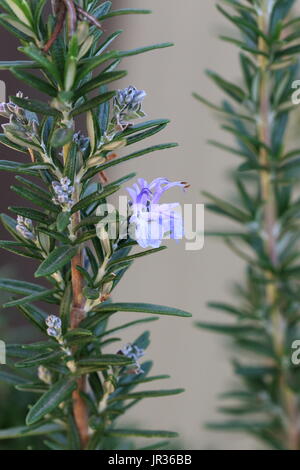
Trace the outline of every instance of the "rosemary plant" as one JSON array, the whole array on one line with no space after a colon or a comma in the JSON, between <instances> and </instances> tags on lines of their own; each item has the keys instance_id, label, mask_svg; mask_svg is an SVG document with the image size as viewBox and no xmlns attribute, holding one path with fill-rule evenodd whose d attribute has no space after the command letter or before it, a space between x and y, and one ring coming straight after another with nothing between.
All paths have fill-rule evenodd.
<instances>
[{"instance_id":1,"label":"rosemary plant","mask_svg":"<svg viewBox=\"0 0 300 470\"><path fill-rule=\"evenodd\" d=\"M300 449L300 370L291 360L294 340L299 339L299 225L298 221L300 204L298 191L299 165L299 148L291 149L286 138L290 113L297 108L292 102L293 82L297 75L297 62L300 49L299 18L289 16L294 0L225 0L219 2L217 9L241 33L241 38L221 36L223 40L238 46L242 79L240 84L232 83L214 72L208 70L208 76L230 99L218 107L196 94L198 99L222 114L226 121L222 128L235 138L236 145L231 147L215 141L210 143L241 158L241 163L234 173L235 201L231 202L207 193L208 207L213 212L229 218L235 225L232 230L208 233L214 236L221 236L229 248L246 263L246 282L236 287L236 296L241 298L240 304L210 303L211 307L234 317L234 322L222 324L199 323L200 327L232 336L236 353L234 368L240 384L223 395L223 399L230 400L232 404L221 407L220 411L231 418L225 421L208 425L214 430L245 431L277 449Z\"/></svg>"},{"instance_id":2,"label":"rosemary plant","mask_svg":"<svg viewBox=\"0 0 300 470\"><path fill-rule=\"evenodd\" d=\"M116 91L107 91L107 85L125 76L127 72L116 69L123 58L172 45L167 43L127 51L107 50L120 31L105 36L103 25L108 18L129 13L150 13L144 10L111 10L112 2L93 0L52 0L52 5L46 0L2 0L0 23L20 40L19 51L26 56L26 60L0 63L0 70L10 70L13 75L45 96L43 101L24 97L21 91L0 106L0 114L6 119L0 139L1 143L23 154L25 162L0 161L1 170L16 173L16 183L12 188L18 195L36 207L9 207L14 216L1 215L2 223L14 240L1 242L1 247L19 255L31 258L39 264L35 273L37 280L44 278L46 283L41 284L9 279L0 279L0 288L14 295L4 307L15 307L44 334L43 340L31 344L7 345L7 363L14 371L0 370L0 379L16 385L17 389L36 393L39 397L29 410L24 427L0 431L0 439L46 434L50 449L107 449L108 439L132 436L167 438L177 436L174 432L131 429L118 429L116 419L144 398L174 395L183 390L134 390L138 385L167 377L149 375L152 362L139 363L150 340L147 332L129 344L115 345L115 333L140 323L156 320L158 315L191 316L178 309L143 303L113 303L111 294L135 259L163 249L161 243L169 222L171 238L178 238L182 230L182 220L164 205L159 205L159 197L172 186L186 187L184 182L171 183L165 178L158 178L149 184L142 178L128 190L131 200L124 214L108 205L107 198L120 190L122 184L135 177L132 173L110 183L105 171L111 167L155 151L172 148L177 144L156 145L122 156L111 153L152 136L165 128L168 120L137 121L145 115L141 106L146 93L132 86ZM120 317L120 323L113 328L108 326L109 318L117 312L141 312L155 315L127 323ZM51 304L45 312L41 307L40 301ZM157 236L150 238L151 227L156 229ZM131 253L138 245L144 249Z\"/></svg>"}]
</instances>

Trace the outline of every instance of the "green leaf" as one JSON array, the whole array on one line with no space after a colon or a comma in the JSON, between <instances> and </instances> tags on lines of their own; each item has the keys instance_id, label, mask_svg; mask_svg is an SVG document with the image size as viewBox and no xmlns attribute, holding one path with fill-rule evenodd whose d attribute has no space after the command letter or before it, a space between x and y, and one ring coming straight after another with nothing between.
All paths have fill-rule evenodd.
<instances>
[{"instance_id":1,"label":"green leaf","mask_svg":"<svg viewBox=\"0 0 300 470\"><path fill-rule=\"evenodd\" d=\"M21 304L23 305L18 305L18 309L22 312L27 319L36 326L44 333L46 328L45 321L45 320L48 315L48 314L44 312L40 309L32 305L28 305L28 304L25 305Z\"/></svg>"},{"instance_id":2,"label":"green leaf","mask_svg":"<svg viewBox=\"0 0 300 470\"><path fill-rule=\"evenodd\" d=\"M146 398L152 398L168 396L180 394L184 392L186 390L182 389L174 389L172 390L156 390L146 391L134 392L129 394L119 395L110 399L108 403L112 403L117 401L130 400L138 400Z\"/></svg>"},{"instance_id":3,"label":"green leaf","mask_svg":"<svg viewBox=\"0 0 300 470\"><path fill-rule=\"evenodd\" d=\"M19 70L19 68L12 68L11 71L15 77L22 81L26 83L30 86L50 96L55 97L57 96L57 91L52 85L30 73Z\"/></svg>"},{"instance_id":4,"label":"green leaf","mask_svg":"<svg viewBox=\"0 0 300 470\"><path fill-rule=\"evenodd\" d=\"M108 265L108 269L113 268L114 266L124 262L130 261L134 259L149 255L165 250L168 247L164 246L162 246L160 247L143 251L125 257L117 258L116 260L112 260Z\"/></svg>"},{"instance_id":5,"label":"green leaf","mask_svg":"<svg viewBox=\"0 0 300 470\"><path fill-rule=\"evenodd\" d=\"M53 203L49 197L43 197L45 196L39 193L40 194L38 194L30 189L21 187L16 185L12 185L11 188L12 190L22 197L47 210L57 213L59 210L55 204Z\"/></svg>"},{"instance_id":6,"label":"green leaf","mask_svg":"<svg viewBox=\"0 0 300 470\"><path fill-rule=\"evenodd\" d=\"M77 83L89 74L93 70L99 66L106 61L114 59L119 59L136 55L151 51L158 49L169 47L174 45L171 43L162 43L153 45L125 51L111 51L106 53L99 56L81 60L80 62L82 65L77 77L76 83Z\"/></svg>"},{"instance_id":7,"label":"green leaf","mask_svg":"<svg viewBox=\"0 0 300 470\"><path fill-rule=\"evenodd\" d=\"M43 434L47 435L50 433L54 433L62 431L65 428L60 424L52 423L50 424L44 424L40 426L34 426L30 427L26 426L22 426L1 430L0 431L0 440L7 439L14 439L23 437L43 435Z\"/></svg>"},{"instance_id":8,"label":"green leaf","mask_svg":"<svg viewBox=\"0 0 300 470\"><path fill-rule=\"evenodd\" d=\"M21 40L29 42L33 38L35 37L34 33L32 32L31 28L27 27L24 23L13 17L11 15L1 14L0 17L0 24L17 37Z\"/></svg>"},{"instance_id":9,"label":"green leaf","mask_svg":"<svg viewBox=\"0 0 300 470\"><path fill-rule=\"evenodd\" d=\"M207 192L205 191L201 193L206 197L210 199L216 205L212 206L209 206L211 210L214 210L214 207L216 207L220 213L221 213L237 221L238 222L243 223L250 222L251 218L251 216L249 215L244 211L230 203L219 198L214 196Z\"/></svg>"},{"instance_id":10,"label":"green leaf","mask_svg":"<svg viewBox=\"0 0 300 470\"><path fill-rule=\"evenodd\" d=\"M70 212L60 212L58 215L56 224L58 232L63 233L66 229L70 222Z\"/></svg>"},{"instance_id":11,"label":"green leaf","mask_svg":"<svg viewBox=\"0 0 300 470\"><path fill-rule=\"evenodd\" d=\"M135 379L131 382L130 386L131 385L137 386L136 385L150 382L160 380L168 379L172 378L168 375L161 375L145 377L144 378L142 374L142 378L140 379Z\"/></svg>"},{"instance_id":12,"label":"green leaf","mask_svg":"<svg viewBox=\"0 0 300 470\"><path fill-rule=\"evenodd\" d=\"M149 130L146 130L143 132L138 133L134 135L130 135L126 140L127 141L126 146L128 146L134 144L147 138L151 137L160 132L167 126L167 122L153 127Z\"/></svg>"},{"instance_id":13,"label":"green leaf","mask_svg":"<svg viewBox=\"0 0 300 470\"><path fill-rule=\"evenodd\" d=\"M117 54L119 58L128 57L159 49L170 47L171 47L175 44L168 42L164 43L161 43L134 49L125 51L121 51Z\"/></svg>"},{"instance_id":14,"label":"green leaf","mask_svg":"<svg viewBox=\"0 0 300 470\"><path fill-rule=\"evenodd\" d=\"M9 207L9 210L14 213L30 219L37 222L47 225L49 225L49 222L53 220L50 216L43 213L37 210L29 208L17 207Z\"/></svg>"},{"instance_id":15,"label":"green leaf","mask_svg":"<svg viewBox=\"0 0 300 470\"><path fill-rule=\"evenodd\" d=\"M86 112L94 108L107 101L108 101L115 96L115 92L111 90L111 92L104 93L97 96L85 102L81 105L77 107L70 113L71 117L74 117Z\"/></svg>"},{"instance_id":16,"label":"green leaf","mask_svg":"<svg viewBox=\"0 0 300 470\"><path fill-rule=\"evenodd\" d=\"M48 276L58 271L64 266L71 261L71 260L75 255L77 251L77 248L72 246L62 245L62 246L55 248L45 260L39 267L35 274L35 277L39 277Z\"/></svg>"},{"instance_id":17,"label":"green leaf","mask_svg":"<svg viewBox=\"0 0 300 470\"><path fill-rule=\"evenodd\" d=\"M238 364L236 364L235 369L236 374L240 375L246 378L259 378L264 377L267 375L272 376L276 374L277 373L277 369L276 367L260 366L261 365L255 366L246 366Z\"/></svg>"},{"instance_id":18,"label":"green leaf","mask_svg":"<svg viewBox=\"0 0 300 470\"><path fill-rule=\"evenodd\" d=\"M253 422L249 421L245 422L234 420L230 420L232 421L228 421L220 423L209 423L204 426L208 429L216 431L239 431L237 432L245 431L247 432L262 429L269 428L271 424L272 423L266 422Z\"/></svg>"},{"instance_id":19,"label":"green leaf","mask_svg":"<svg viewBox=\"0 0 300 470\"><path fill-rule=\"evenodd\" d=\"M57 361L61 359L64 353L60 350L53 351L51 350L35 356L34 357L30 357L24 360L20 361L15 364L15 367L20 368L27 368L36 367L40 365L57 363Z\"/></svg>"},{"instance_id":20,"label":"green leaf","mask_svg":"<svg viewBox=\"0 0 300 470\"><path fill-rule=\"evenodd\" d=\"M108 47L119 35L123 33L123 30L116 30L103 41L100 45L95 52L95 56L102 55L103 53ZM112 61L114 62L108 66L103 72L113 71L120 62L120 59L116 61ZM116 66L115 64L117 62Z\"/></svg>"},{"instance_id":21,"label":"green leaf","mask_svg":"<svg viewBox=\"0 0 300 470\"><path fill-rule=\"evenodd\" d=\"M36 228L36 230L39 235L42 234L46 235L51 239L60 241L63 244L68 244L69 242L69 238L65 235L61 233L58 233L57 231L45 229L47 228L40 226Z\"/></svg>"},{"instance_id":22,"label":"green leaf","mask_svg":"<svg viewBox=\"0 0 300 470\"><path fill-rule=\"evenodd\" d=\"M56 109L49 106L44 102L36 100L30 99L25 99L14 96L10 96L10 100L15 104L25 109L39 114L56 117L57 118L61 117L61 113L57 110Z\"/></svg>"},{"instance_id":23,"label":"green leaf","mask_svg":"<svg viewBox=\"0 0 300 470\"><path fill-rule=\"evenodd\" d=\"M25 61L21 60L17 61L0 61L0 70L4 70L17 69L15 68L21 69L36 68L38 67L36 63L32 61Z\"/></svg>"},{"instance_id":24,"label":"green leaf","mask_svg":"<svg viewBox=\"0 0 300 470\"><path fill-rule=\"evenodd\" d=\"M74 98L77 99L93 90L113 81L118 80L126 76L127 75L127 71L115 71L111 72L105 72L100 74L89 81L85 83L79 88L75 91L75 93Z\"/></svg>"},{"instance_id":25,"label":"green leaf","mask_svg":"<svg viewBox=\"0 0 300 470\"><path fill-rule=\"evenodd\" d=\"M119 52L117 51L111 51L106 53L99 56L89 58L81 60L79 64L82 64L76 80L75 85L79 83L83 79L91 73L94 69L98 67L106 61L119 58Z\"/></svg>"},{"instance_id":26,"label":"green leaf","mask_svg":"<svg viewBox=\"0 0 300 470\"><path fill-rule=\"evenodd\" d=\"M252 314L236 307L232 306L228 304L215 302L208 302L208 307L219 310L223 311L226 313L239 317L247 318L252 319L256 317Z\"/></svg>"},{"instance_id":27,"label":"green leaf","mask_svg":"<svg viewBox=\"0 0 300 470\"><path fill-rule=\"evenodd\" d=\"M4 249L13 253L17 254L21 256L37 259L41 260L43 258L40 254L38 249L32 247L28 244L23 243L19 242L9 241L0 241L0 248Z\"/></svg>"},{"instance_id":28,"label":"green leaf","mask_svg":"<svg viewBox=\"0 0 300 470\"><path fill-rule=\"evenodd\" d=\"M257 328L256 328L251 325L239 325L233 324L235 325L225 324L217 324L201 322L196 322L196 326L203 329L207 329L217 333L228 334L237 335L245 333L257 332Z\"/></svg>"},{"instance_id":29,"label":"green leaf","mask_svg":"<svg viewBox=\"0 0 300 470\"><path fill-rule=\"evenodd\" d=\"M156 321L160 318L156 317L147 317L147 318L139 320L136 320L119 326L109 330L107 330L100 335L99 336L101 337L106 336L115 332L118 331L128 328L137 324L144 323L153 322L151 321Z\"/></svg>"},{"instance_id":30,"label":"green leaf","mask_svg":"<svg viewBox=\"0 0 300 470\"><path fill-rule=\"evenodd\" d=\"M0 382L12 385L15 385L25 383L27 382L27 379L24 378L19 376L16 374L12 374L12 373L1 370L0 371ZM0 432L1 434L1 430Z\"/></svg>"},{"instance_id":31,"label":"green leaf","mask_svg":"<svg viewBox=\"0 0 300 470\"><path fill-rule=\"evenodd\" d=\"M92 177L93 176L99 172L111 167L132 159L151 153L156 151L173 148L178 146L178 144L174 143L169 143L165 144L162 144L153 146L140 151L135 152L126 156L115 159L103 164L98 166L94 169L88 171L85 177L86 178Z\"/></svg>"},{"instance_id":32,"label":"green leaf","mask_svg":"<svg viewBox=\"0 0 300 470\"><path fill-rule=\"evenodd\" d=\"M242 103L247 97L244 91L240 88L234 84L226 80L225 80L216 73L211 71L207 71L207 75L226 93L234 99L239 103Z\"/></svg>"},{"instance_id":33,"label":"green leaf","mask_svg":"<svg viewBox=\"0 0 300 470\"><path fill-rule=\"evenodd\" d=\"M44 289L43 291L35 293L17 300L15 300L8 302L3 305L4 308L13 307L19 305L30 303L38 300L42 300L47 301L48 296L49 298L54 293L58 291L55 289Z\"/></svg>"},{"instance_id":34,"label":"green leaf","mask_svg":"<svg viewBox=\"0 0 300 470\"><path fill-rule=\"evenodd\" d=\"M71 213L74 213L80 210L88 208L91 205L98 202L102 201L112 194L119 190L120 186L111 186L109 187L104 189L100 192L95 192L83 198L77 203L72 207Z\"/></svg>"},{"instance_id":35,"label":"green leaf","mask_svg":"<svg viewBox=\"0 0 300 470\"><path fill-rule=\"evenodd\" d=\"M99 306L91 311L98 313L107 312L115 312L119 311L126 312L136 312L151 313L159 315L166 315L184 317L191 317L192 315L185 311L179 309L163 306L153 304L141 303L134 303L126 302L122 303L121 302L117 303L105 303Z\"/></svg>"},{"instance_id":36,"label":"green leaf","mask_svg":"<svg viewBox=\"0 0 300 470\"><path fill-rule=\"evenodd\" d=\"M21 241L23 244L24 240L20 233L16 230L16 224L17 226L16 220L9 216L3 213L0 215L1 221L5 229L12 235L14 239Z\"/></svg>"},{"instance_id":37,"label":"green leaf","mask_svg":"<svg viewBox=\"0 0 300 470\"><path fill-rule=\"evenodd\" d=\"M31 283L23 281L16 280L4 278L0 278L0 289L9 292L16 294L25 295L29 295L43 292L44 291L44 287Z\"/></svg>"},{"instance_id":38,"label":"green leaf","mask_svg":"<svg viewBox=\"0 0 300 470\"><path fill-rule=\"evenodd\" d=\"M45 416L45 415L50 413L57 408L60 403L69 398L71 394L77 387L76 382L72 379L68 379L64 377L60 380L35 403L30 410L26 418L26 424L31 425L37 422Z\"/></svg>"},{"instance_id":39,"label":"green leaf","mask_svg":"<svg viewBox=\"0 0 300 470\"><path fill-rule=\"evenodd\" d=\"M169 445L169 441L160 441L154 444L137 449L138 450L157 450L161 450L163 448L167 447Z\"/></svg>"},{"instance_id":40,"label":"green leaf","mask_svg":"<svg viewBox=\"0 0 300 470\"><path fill-rule=\"evenodd\" d=\"M51 77L51 79L56 80L62 87L62 79L58 70L55 64L47 59L43 54L35 45L31 44L31 45L23 47L20 48L20 51L25 53L27 55L32 59L33 59L35 64L36 64L48 73L49 77Z\"/></svg>"},{"instance_id":41,"label":"green leaf","mask_svg":"<svg viewBox=\"0 0 300 470\"><path fill-rule=\"evenodd\" d=\"M92 336L92 334L89 330L81 328L76 328L75 330L71 330L67 332L64 336L64 338L68 340L72 340L73 338L78 336L83 337L89 336L88 337Z\"/></svg>"},{"instance_id":42,"label":"green leaf","mask_svg":"<svg viewBox=\"0 0 300 470\"><path fill-rule=\"evenodd\" d=\"M158 127L169 124L171 120L167 119L158 119L154 120L146 121L130 126L122 132L122 136L126 137L136 133L142 131L153 128L154 127Z\"/></svg>"},{"instance_id":43,"label":"green leaf","mask_svg":"<svg viewBox=\"0 0 300 470\"><path fill-rule=\"evenodd\" d=\"M72 450L80 450L81 448L80 438L77 426L74 419L73 415L69 412L67 420L68 424L68 437L69 449Z\"/></svg>"},{"instance_id":44,"label":"green leaf","mask_svg":"<svg viewBox=\"0 0 300 470\"><path fill-rule=\"evenodd\" d=\"M27 147L25 147L13 142L6 137L5 134L0 134L0 143L19 152L21 152L27 154L28 150ZM3 160L5 161L0 161L6 163L8 166L10 161L9 161ZM15 162L13 163L17 166L20 165L19 162ZM6 171L6 169L4 166L4 171Z\"/></svg>"},{"instance_id":45,"label":"green leaf","mask_svg":"<svg viewBox=\"0 0 300 470\"><path fill-rule=\"evenodd\" d=\"M152 13L151 10L141 9L133 9L128 8L124 9L114 10L110 12L109 13L99 17L99 20L104 20L111 17L123 15L134 14L148 14Z\"/></svg>"},{"instance_id":46,"label":"green leaf","mask_svg":"<svg viewBox=\"0 0 300 470\"><path fill-rule=\"evenodd\" d=\"M73 293L72 290L71 283L68 283L66 287L62 298L60 304L60 316L62 323L62 330L64 334L67 330L69 326L70 322L70 313L72 302L72 297Z\"/></svg>"},{"instance_id":47,"label":"green leaf","mask_svg":"<svg viewBox=\"0 0 300 470\"><path fill-rule=\"evenodd\" d=\"M105 430L105 435L108 437L134 437L155 438L174 438L178 437L178 433L169 431L151 430L128 429L113 429L109 430Z\"/></svg>"},{"instance_id":48,"label":"green leaf","mask_svg":"<svg viewBox=\"0 0 300 470\"><path fill-rule=\"evenodd\" d=\"M36 175L36 172L42 170L47 170L52 167L48 164L40 163L34 163L22 164L18 162L8 161L4 160L0 160L0 171L7 171L15 173L34 175ZM18 151L22 151L23 150L17 149ZM9 145L13 148L16 149L16 148Z\"/></svg>"},{"instance_id":49,"label":"green leaf","mask_svg":"<svg viewBox=\"0 0 300 470\"><path fill-rule=\"evenodd\" d=\"M67 144L72 141L73 135L73 129L64 127L55 130L52 136L51 141L51 145L55 148L61 147Z\"/></svg>"},{"instance_id":50,"label":"green leaf","mask_svg":"<svg viewBox=\"0 0 300 470\"><path fill-rule=\"evenodd\" d=\"M48 390L48 386L46 384L39 382L35 383L31 382L33 383L28 383L15 386L16 390L27 392L37 393L39 394L44 393Z\"/></svg>"},{"instance_id":51,"label":"green leaf","mask_svg":"<svg viewBox=\"0 0 300 470\"><path fill-rule=\"evenodd\" d=\"M133 364L133 360L126 357L126 356L115 354L105 354L98 358L92 357L84 359L80 359L77 363L79 368L80 374L84 373L88 373L108 368L110 366L117 366L122 367L128 365Z\"/></svg>"}]
</instances>

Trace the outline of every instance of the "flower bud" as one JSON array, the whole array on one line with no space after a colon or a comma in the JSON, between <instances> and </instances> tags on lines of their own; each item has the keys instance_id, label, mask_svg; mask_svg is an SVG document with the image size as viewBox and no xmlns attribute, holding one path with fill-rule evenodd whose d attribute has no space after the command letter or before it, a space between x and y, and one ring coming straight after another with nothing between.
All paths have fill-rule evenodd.
<instances>
[{"instance_id":1,"label":"flower bud","mask_svg":"<svg viewBox=\"0 0 300 470\"><path fill-rule=\"evenodd\" d=\"M52 376L50 371L45 367L41 365L38 368L38 376L41 381L45 383L50 385L52 381Z\"/></svg>"},{"instance_id":2,"label":"flower bud","mask_svg":"<svg viewBox=\"0 0 300 470\"><path fill-rule=\"evenodd\" d=\"M54 315L51 315L46 318L45 322L48 327L47 330L47 334L52 337L59 338L61 337L61 331L62 323L60 318Z\"/></svg>"}]
</instances>

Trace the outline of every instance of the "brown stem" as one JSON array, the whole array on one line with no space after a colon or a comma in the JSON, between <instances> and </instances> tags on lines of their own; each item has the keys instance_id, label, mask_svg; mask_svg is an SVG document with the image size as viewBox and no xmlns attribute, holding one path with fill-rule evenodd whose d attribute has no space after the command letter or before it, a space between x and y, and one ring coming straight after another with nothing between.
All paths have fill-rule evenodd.
<instances>
[{"instance_id":1,"label":"brown stem","mask_svg":"<svg viewBox=\"0 0 300 470\"><path fill-rule=\"evenodd\" d=\"M98 20L87 12L77 5L75 5L75 7L77 11L81 16L85 18L93 25L102 30L102 26Z\"/></svg>"},{"instance_id":2,"label":"brown stem","mask_svg":"<svg viewBox=\"0 0 300 470\"><path fill-rule=\"evenodd\" d=\"M32 149L28 148L28 153L29 151L30 157L32 162L35 163L35 158L34 153Z\"/></svg>"},{"instance_id":3,"label":"brown stem","mask_svg":"<svg viewBox=\"0 0 300 470\"><path fill-rule=\"evenodd\" d=\"M83 289L84 285L83 278L80 272L77 268L77 266L82 266L82 252L80 249L73 258L71 262L72 287L73 295L73 299L71 313L71 329L76 329L84 317L84 302ZM88 443L89 438L88 427L88 413L86 404L80 393L87 391L86 390L86 376L81 376L77 381L77 388L73 393L72 397L73 399L73 412L76 425L79 433L82 449L85 449ZM73 227L80 222L80 213L78 212L72 216L72 225Z\"/></svg>"},{"instance_id":4,"label":"brown stem","mask_svg":"<svg viewBox=\"0 0 300 470\"><path fill-rule=\"evenodd\" d=\"M54 30L50 38L46 44L43 49L43 51L47 53L58 37L63 28L64 23L66 14L66 10L65 5L61 3L58 10L57 15L57 22L55 26Z\"/></svg>"},{"instance_id":5,"label":"brown stem","mask_svg":"<svg viewBox=\"0 0 300 470\"><path fill-rule=\"evenodd\" d=\"M268 150L271 145L270 110L270 73L268 69L268 58L264 55L258 55L258 66L261 71L259 120L257 126L258 138L264 145L260 146L259 157L260 166L264 168L260 171L260 181L262 197L264 204L264 230L266 238L265 243L265 248L274 267L278 264L277 249L277 237L276 233L277 209L274 187L271 180L271 172L269 167L270 157ZM286 415L286 447L290 450L298 450L300 441L300 432L298 424L298 417L299 413L297 399L295 395L288 385L285 371L281 369L279 385L281 398ZM280 369L284 353L285 331L285 321L277 305L279 292L275 277L271 271L267 271L266 276L269 281L266 287L266 299L271 311L274 348L278 361ZM266 35L268 34L268 21L267 4L259 16L258 25L260 30ZM263 37L259 37L259 50L268 54L268 47Z\"/></svg>"}]
</instances>

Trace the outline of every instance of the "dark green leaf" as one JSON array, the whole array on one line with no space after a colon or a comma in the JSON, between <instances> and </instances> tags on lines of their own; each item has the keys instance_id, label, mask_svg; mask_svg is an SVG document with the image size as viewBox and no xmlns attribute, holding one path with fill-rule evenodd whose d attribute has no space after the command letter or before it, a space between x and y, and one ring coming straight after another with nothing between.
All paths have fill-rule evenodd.
<instances>
[{"instance_id":1,"label":"dark green leaf","mask_svg":"<svg viewBox=\"0 0 300 470\"><path fill-rule=\"evenodd\" d=\"M72 379L68 379L64 377L64 378L55 383L55 385L48 391L33 405L28 414L26 418L26 424L29 426L37 422L47 414L51 413L52 411L56 409L61 402L69 398L71 394L76 388L76 382Z\"/></svg>"},{"instance_id":2,"label":"dark green leaf","mask_svg":"<svg viewBox=\"0 0 300 470\"><path fill-rule=\"evenodd\" d=\"M59 270L72 260L71 259L76 255L77 248L70 246L61 246L56 248L52 251L48 257L39 267L35 274L35 277L39 277L48 276L54 273Z\"/></svg>"}]
</instances>

